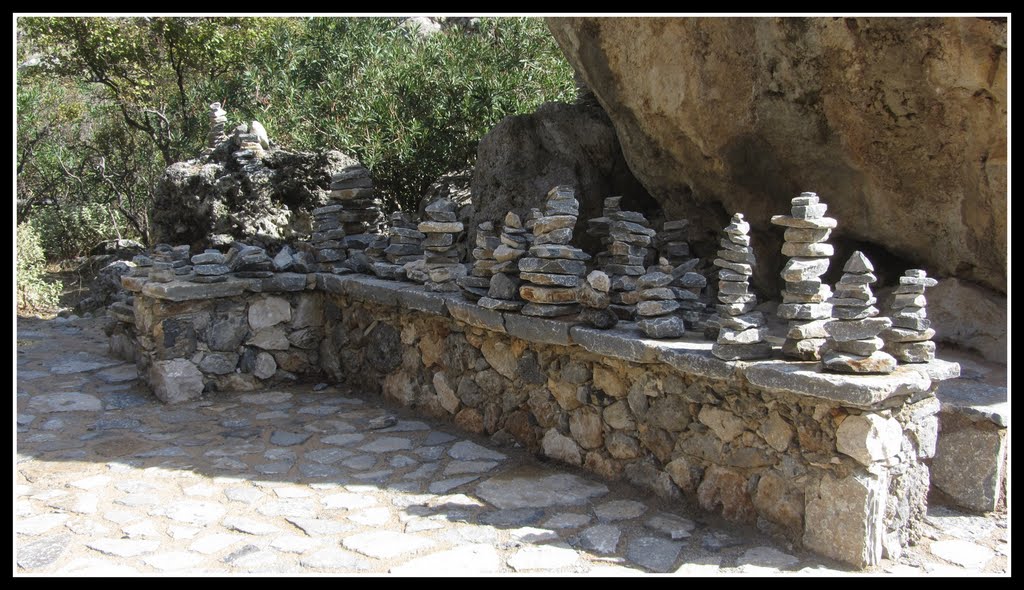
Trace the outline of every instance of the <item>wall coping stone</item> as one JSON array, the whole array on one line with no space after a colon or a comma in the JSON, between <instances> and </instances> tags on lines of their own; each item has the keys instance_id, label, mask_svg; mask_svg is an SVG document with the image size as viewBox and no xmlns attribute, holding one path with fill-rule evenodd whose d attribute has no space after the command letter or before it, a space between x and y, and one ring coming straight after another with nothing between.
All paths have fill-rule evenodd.
<instances>
[{"instance_id":1,"label":"wall coping stone","mask_svg":"<svg viewBox=\"0 0 1024 590\"><path fill-rule=\"evenodd\" d=\"M250 287L250 280L229 280L218 283L194 283L182 281L161 282L148 282L142 286L141 293L150 297L178 302L192 300L228 297L240 295Z\"/></svg>"},{"instance_id":2,"label":"wall coping stone","mask_svg":"<svg viewBox=\"0 0 1024 590\"><path fill-rule=\"evenodd\" d=\"M905 396L928 392L932 382L924 371L901 365L890 374L876 375L850 375L824 372L818 362L802 362L773 360L749 364L743 370L744 377L754 386L768 391L794 393L836 401L853 406L869 408L874 407L892 397Z\"/></svg>"},{"instance_id":3,"label":"wall coping stone","mask_svg":"<svg viewBox=\"0 0 1024 590\"><path fill-rule=\"evenodd\" d=\"M941 405L940 411L961 414L973 422L988 421L1002 428L1007 428L1009 421L1009 414L1008 391L1006 387L997 386L961 379L956 379L943 384L937 389L936 394Z\"/></svg>"},{"instance_id":4,"label":"wall coping stone","mask_svg":"<svg viewBox=\"0 0 1024 590\"><path fill-rule=\"evenodd\" d=\"M504 315L506 331L510 335L527 341L566 346L571 345L570 330L575 324L570 321L544 318L508 313Z\"/></svg>"},{"instance_id":5,"label":"wall coping stone","mask_svg":"<svg viewBox=\"0 0 1024 590\"><path fill-rule=\"evenodd\" d=\"M445 301L451 317L473 326L501 333L506 333L504 316L501 312L485 308L457 298L450 298Z\"/></svg>"}]
</instances>

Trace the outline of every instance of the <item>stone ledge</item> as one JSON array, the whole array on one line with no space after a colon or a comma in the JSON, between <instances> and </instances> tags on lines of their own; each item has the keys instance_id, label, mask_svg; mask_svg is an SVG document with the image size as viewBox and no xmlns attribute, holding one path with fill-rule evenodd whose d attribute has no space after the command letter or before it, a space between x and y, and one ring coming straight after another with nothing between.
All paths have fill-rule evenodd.
<instances>
[{"instance_id":1,"label":"stone ledge","mask_svg":"<svg viewBox=\"0 0 1024 590\"><path fill-rule=\"evenodd\" d=\"M470 325L484 329L501 333L506 333L504 317L502 313L453 297L446 300L446 306L451 317Z\"/></svg>"},{"instance_id":2,"label":"stone ledge","mask_svg":"<svg viewBox=\"0 0 1024 590\"><path fill-rule=\"evenodd\" d=\"M421 286L392 282L395 286L399 304L413 310L436 315L448 317L449 313L446 302L453 298L450 294L438 293L427 291Z\"/></svg>"},{"instance_id":3,"label":"stone ledge","mask_svg":"<svg viewBox=\"0 0 1024 590\"><path fill-rule=\"evenodd\" d=\"M135 320L133 307L127 303L121 302L116 302L107 307L107 315L120 322L134 324Z\"/></svg>"},{"instance_id":4,"label":"stone ledge","mask_svg":"<svg viewBox=\"0 0 1024 590\"><path fill-rule=\"evenodd\" d=\"M743 374L753 387L775 392L793 393L825 399L863 408L875 407L891 397L924 393L928 392L932 381L921 371L910 369L905 365L898 367L893 373L886 375L848 375L823 372L818 362L801 362L776 360L749 364L741 370Z\"/></svg>"},{"instance_id":5,"label":"stone ledge","mask_svg":"<svg viewBox=\"0 0 1024 590\"><path fill-rule=\"evenodd\" d=\"M250 280L229 280L217 283L195 283L180 281L174 281L163 283L148 282L142 286L141 294L154 298L179 302L182 301L228 297L240 295L250 288Z\"/></svg>"},{"instance_id":6,"label":"stone ledge","mask_svg":"<svg viewBox=\"0 0 1024 590\"><path fill-rule=\"evenodd\" d=\"M570 334L574 343L591 353L639 363L653 363L658 361L658 349L652 345L655 341L642 338L642 333L636 328L617 327L607 330L600 330L581 325L577 325L570 328Z\"/></svg>"},{"instance_id":7,"label":"stone ledge","mask_svg":"<svg viewBox=\"0 0 1024 590\"><path fill-rule=\"evenodd\" d=\"M141 292L144 286L149 282L147 277L122 276L120 280L122 285L125 289L136 293Z\"/></svg>"},{"instance_id":8,"label":"stone ledge","mask_svg":"<svg viewBox=\"0 0 1024 590\"><path fill-rule=\"evenodd\" d=\"M941 405L941 411L962 415L974 422L987 421L1005 429L1009 422L1009 414L1008 391L1006 387L995 386L961 379L955 379L939 386L936 393Z\"/></svg>"},{"instance_id":9,"label":"stone ledge","mask_svg":"<svg viewBox=\"0 0 1024 590\"><path fill-rule=\"evenodd\" d=\"M570 337L570 329L575 325L568 321L553 319L549 319L510 313L504 315L505 329L509 335L532 342L567 346L573 341Z\"/></svg>"}]
</instances>

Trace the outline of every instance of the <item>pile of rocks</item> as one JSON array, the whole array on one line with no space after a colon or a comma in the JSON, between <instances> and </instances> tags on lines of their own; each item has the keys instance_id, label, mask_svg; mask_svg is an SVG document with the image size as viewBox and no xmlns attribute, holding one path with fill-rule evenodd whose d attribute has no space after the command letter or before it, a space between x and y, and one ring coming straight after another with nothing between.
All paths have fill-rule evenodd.
<instances>
[{"instance_id":1,"label":"pile of rocks","mask_svg":"<svg viewBox=\"0 0 1024 590\"><path fill-rule=\"evenodd\" d=\"M638 318L638 326L648 337L657 339L678 338L685 334L685 324L681 318L672 314L681 307L677 300L676 289L669 287L673 280L671 273L672 267L665 258L661 258L658 265L654 265L648 268L646 273L637 280L637 288L635 292L639 294L639 300L636 306L636 314Z\"/></svg>"},{"instance_id":2,"label":"pile of rocks","mask_svg":"<svg viewBox=\"0 0 1024 590\"><path fill-rule=\"evenodd\" d=\"M855 251L843 267L844 274L837 285L836 292L831 301L832 321L826 323L824 328L829 337L821 351L824 370L845 373L890 373L896 368L896 359L882 350L884 343L877 335L892 325L892 321L885 317L876 317L880 311L872 305L876 302L869 285L876 280L871 263L860 251Z\"/></svg>"},{"instance_id":3,"label":"pile of rocks","mask_svg":"<svg viewBox=\"0 0 1024 590\"><path fill-rule=\"evenodd\" d=\"M819 202L819 197L814 192L805 192L792 200L791 216L779 215L771 217L771 223L787 228L784 235L783 254L790 257L781 274L785 282L783 301L776 312L780 318L789 320L787 335L782 350L785 356L805 360L819 360L826 335L823 325L831 319L830 289L827 284L823 284L820 277L828 270L830 258L834 252L832 245L824 243L838 223L834 218L824 217L828 205Z\"/></svg>"},{"instance_id":4,"label":"pile of rocks","mask_svg":"<svg viewBox=\"0 0 1024 590\"><path fill-rule=\"evenodd\" d=\"M348 257L353 258L355 253L364 251L379 236L381 223L381 200L375 194L369 171L362 165L354 164L332 174L330 199L342 208L336 213L344 234L342 241ZM349 263L350 269L354 265Z\"/></svg>"},{"instance_id":5,"label":"pile of rocks","mask_svg":"<svg viewBox=\"0 0 1024 590\"><path fill-rule=\"evenodd\" d=\"M319 264L319 272L336 273L349 272L340 263L347 259L343 241L345 234L339 215L345 209L339 203L313 209L312 235L310 239L314 252L315 259Z\"/></svg>"},{"instance_id":6,"label":"pile of rocks","mask_svg":"<svg viewBox=\"0 0 1024 590\"><path fill-rule=\"evenodd\" d=\"M921 363L933 361L935 357L935 344L931 340L936 331L930 327L930 320L926 319L926 300L924 294L926 288L937 285L935 278L929 278L924 270L912 269L905 272L904 276L900 277L900 284L894 291L894 297L892 305L892 327L883 331L880 335L885 343L882 349L900 361L907 363Z\"/></svg>"},{"instance_id":7,"label":"pile of rocks","mask_svg":"<svg viewBox=\"0 0 1024 590\"><path fill-rule=\"evenodd\" d=\"M690 222L685 219L664 222L661 232L655 236L654 242L660 257L665 259L672 268L671 272L673 279L670 286L686 291L680 294L680 306L678 314L694 329L703 331L705 322L708 318L707 305L699 298L707 283L706 277L695 271L700 262L700 258L691 258L689 245L686 239L686 229Z\"/></svg>"},{"instance_id":8,"label":"pile of rocks","mask_svg":"<svg viewBox=\"0 0 1024 590\"><path fill-rule=\"evenodd\" d=\"M609 309L610 301L609 293L611 284L610 278L603 271L595 270L589 273L578 289L577 299L582 308L579 315L579 321L598 329L610 329L618 323L618 316Z\"/></svg>"},{"instance_id":9,"label":"pile of rocks","mask_svg":"<svg viewBox=\"0 0 1024 590\"><path fill-rule=\"evenodd\" d=\"M274 275L274 263L272 258L267 255L265 248L234 242L225 256L224 264L230 267L235 276L239 278L267 278Z\"/></svg>"},{"instance_id":10,"label":"pile of rocks","mask_svg":"<svg viewBox=\"0 0 1024 590\"><path fill-rule=\"evenodd\" d=\"M637 278L646 272L645 266L652 251L649 247L656 233L642 214L638 212L622 211L620 207L621 196L605 198L602 217L588 221L588 232L592 235L600 238L606 249L597 255L596 264L611 278L610 307L620 319L632 319L639 296L635 294Z\"/></svg>"},{"instance_id":11,"label":"pile of rocks","mask_svg":"<svg viewBox=\"0 0 1024 590\"><path fill-rule=\"evenodd\" d=\"M277 272L286 272L307 273L316 272L318 266L316 262L311 246L300 241L296 246L299 250L294 250L288 244L284 245L272 259L273 270Z\"/></svg>"},{"instance_id":12,"label":"pile of rocks","mask_svg":"<svg viewBox=\"0 0 1024 590\"><path fill-rule=\"evenodd\" d=\"M215 249L207 249L202 253L198 254L191 257L194 275L191 279L192 282L201 283L210 283L223 282L227 279L231 269L226 263L226 259L225 255Z\"/></svg>"},{"instance_id":13,"label":"pile of rocks","mask_svg":"<svg viewBox=\"0 0 1024 590\"><path fill-rule=\"evenodd\" d=\"M435 201L425 208L426 221L420 222L417 229L426 236L422 243L425 254L425 266L428 279L424 284L428 290L438 292L456 292L461 290L455 280L467 274L464 265L460 264L456 242L457 235L463 231L465 225L457 220L456 205L451 199L443 198Z\"/></svg>"},{"instance_id":14,"label":"pile of rocks","mask_svg":"<svg viewBox=\"0 0 1024 590\"><path fill-rule=\"evenodd\" d=\"M749 289L749 278L753 273L755 259L748 234L750 227L741 214L737 212L725 230L726 238L719 241L722 247L713 263L719 267L718 299L721 303L717 306L719 328L716 341L711 351L715 357L725 360L745 360L769 357L772 348L765 340L767 333L763 313L752 311L756 304L756 297Z\"/></svg>"},{"instance_id":15,"label":"pile of rocks","mask_svg":"<svg viewBox=\"0 0 1024 590\"><path fill-rule=\"evenodd\" d=\"M474 262L469 274L456 280L463 289L463 293L467 300L475 302L488 295L491 279L494 274L494 267L497 263L494 254L495 250L502 245L492 221L485 221L478 225L475 238L475 247L472 251Z\"/></svg>"},{"instance_id":16,"label":"pile of rocks","mask_svg":"<svg viewBox=\"0 0 1024 590\"><path fill-rule=\"evenodd\" d=\"M173 280L190 280L192 272L192 266L190 262L190 248L187 244L173 247L168 244L157 244L153 249L151 256L152 264L149 268L148 279L154 282L169 282Z\"/></svg>"},{"instance_id":17,"label":"pile of rocks","mask_svg":"<svg viewBox=\"0 0 1024 590\"><path fill-rule=\"evenodd\" d=\"M227 120L226 111L222 109L220 102L213 102L209 107L210 130L208 136L208 148L212 149L216 147L227 139L225 128Z\"/></svg>"},{"instance_id":18,"label":"pile of rocks","mask_svg":"<svg viewBox=\"0 0 1024 590\"><path fill-rule=\"evenodd\" d=\"M523 283L519 289L520 296L528 302L520 311L525 315L553 317L576 313L580 310L577 300L577 288L586 271L585 261L591 257L580 249L570 245L578 215L579 203L570 187L557 185L548 194L543 216L535 218L532 229L533 240L527 257L520 258L518 264Z\"/></svg>"},{"instance_id":19,"label":"pile of rocks","mask_svg":"<svg viewBox=\"0 0 1024 590\"><path fill-rule=\"evenodd\" d=\"M520 217L515 212L508 212L505 217L498 246L493 250L493 256L496 262L491 268L492 272L487 295L476 302L482 307L502 311L519 311L525 303L519 298L519 288L520 284L518 262L526 253L532 237L524 227Z\"/></svg>"},{"instance_id":20,"label":"pile of rocks","mask_svg":"<svg viewBox=\"0 0 1024 590\"><path fill-rule=\"evenodd\" d=\"M377 275L386 278L401 280L407 277L405 265L423 259L422 241L426 236L417 229L417 224L406 211L394 211L390 217L390 226L387 231L387 245L383 251L383 257L387 262L380 262L374 263L374 268Z\"/></svg>"},{"instance_id":21,"label":"pile of rocks","mask_svg":"<svg viewBox=\"0 0 1024 590\"><path fill-rule=\"evenodd\" d=\"M153 264L153 259L145 253L136 255L132 259L132 266L128 273L128 276L135 277L148 277Z\"/></svg>"}]
</instances>

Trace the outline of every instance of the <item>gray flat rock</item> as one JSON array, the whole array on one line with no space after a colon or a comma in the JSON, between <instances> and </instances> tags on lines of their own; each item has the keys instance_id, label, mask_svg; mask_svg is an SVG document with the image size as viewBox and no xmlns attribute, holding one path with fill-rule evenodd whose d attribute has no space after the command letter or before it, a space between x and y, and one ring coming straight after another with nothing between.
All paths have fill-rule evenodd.
<instances>
[{"instance_id":1,"label":"gray flat rock","mask_svg":"<svg viewBox=\"0 0 1024 590\"><path fill-rule=\"evenodd\" d=\"M995 386L963 379L954 379L943 383L938 387L936 394L942 405L942 411L964 415L974 420L983 420L992 422L1002 427L1007 427L1009 420L1008 388Z\"/></svg>"},{"instance_id":2,"label":"gray flat rock","mask_svg":"<svg viewBox=\"0 0 1024 590\"><path fill-rule=\"evenodd\" d=\"M285 520L297 527L310 537L317 537L332 536L352 530L353 526L349 524L330 519L321 519L305 517L287 516Z\"/></svg>"},{"instance_id":3,"label":"gray flat rock","mask_svg":"<svg viewBox=\"0 0 1024 590\"><path fill-rule=\"evenodd\" d=\"M404 450L410 450L413 446L409 439L397 437L379 437L374 440L360 447L359 450L375 453L385 453Z\"/></svg>"},{"instance_id":4,"label":"gray flat rock","mask_svg":"<svg viewBox=\"0 0 1024 590\"><path fill-rule=\"evenodd\" d=\"M102 411L102 402L94 396L87 394L75 392L36 395L30 398L29 407L40 412L64 412L87 411Z\"/></svg>"},{"instance_id":5,"label":"gray flat rock","mask_svg":"<svg viewBox=\"0 0 1024 590\"><path fill-rule=\"evenodd\" d=\"M155 551L160 545L160 541L150 540L118 539L105 538L86 542L86 546L101 553L118 557L133 557Z\"/></svg>"},{"instance_id":6,"label":"gray flat rock","mask_svg":"<svg viewBox=\"0 0 1024 590\"><path fill-rule=\"evenodd\" d=\"M870 407L896 395L911 395L927 391L931 384L929 379L917 372L902 365L888 375L845 375L822 372L818 363L806 363L783 361L765 361L751 364L744 369L745 376L753 386L772 391L784 391L846 403L862 407Z\"/></svg>"},{"instance_id":7,"label":"gray flat rock","mask_svg":"<svg viewBox=\"0 0 1024 590\"><path fill-rule=\"evenodd\" d=\"M534 524L543 517L544 511L540 508L516 508L489 512L480 517L480 521L486 524L500 527L519 526Z\"/></svg>"},{"instance_id":8,"label":"gray flat rock","mask_svg":"<svg viewBox=\"0 0 1024 590\"><path fill-rule=\"evenodd\" d=\"M597 505L594 510L599 520L603 522L610 522L635 518L641 516L647 509L646 505L641 502L630 500L614 500Z\"/></svg>"},{"instance_id":9,"label":"gray flat rock","mask_svg":"<svg viewBox=\"0 0 1024 590\"><path fill-rule=\"evenodd\" d=\"M766 568L784 569L789 568L798 564L800 559L771 547L760 546L745 551L737 560L737 567L749 565Z\"/></svg>"},{"instance_id":10,"label":"gray flat rock","mask_svg":"<svg viewBox=\"0 0 1024 590\"><path fill-rule=\"evenodd\" d=\"M293 446L302 444L312 436L312 434L307 432L302 432L298 433L278 430L273 432L270 438L270 443L280 446Z\"/></svg>"},{"instance_id":11,"label":"gray flat rock","mask_svg":"<svg viewBox=\"0 0 1024 590\"><path fill-rule=\"evenodd\" d=\"M966 568L979 569L983 568L995 555L993 551L981 545L962 540L933 541L930 546L931 553L945 560Z\"/></svg>"},{"instance_id":12,"label":"gray flat rock","mask_svg":"<svg viewBox=\"0 0 1024 590\"><path fill-rule=\"evenodd\" d=\"M300 565L307 568L329 570L354 571L362 571L369 570L372 566L368 561L351 552L338 548L331 547L319 550L300 559Z\"/></svg>"},{"instance_id":13,"label":"gray flat rock","mask_svg":"<svg viewBox=\"0 0 1024 590\"><path fill-rule=\"evenodd\" d=\"M576 551L564 544L550 544L552 545L528 546L518 551L507 560L507 565L517 572L530 571L541 571L558 570L570 567L579 562L579 556Z\"/></svg>"},{"instance_id":14,"label":"gray flat rock","mask_svg":"<svg viewBox=\"0 0 1024 590\"><path fill-rule=\"evenodd\" d=\"M500 562L498 554L491 545L478 543L458 547L417 558L390 569L388 573L404 576L464 576L496 573L500 573Z\"/></svg>"},{"instance_id":15,"label":"gray flat rock","mask_svg":"<svg viewBox=\"0 0 1024 590\"><path fill-rule=\"evenodd\" d=\"M608 554L615 553L621 535L621 531L617 526L606 524L601 524L589 528L583 531L580 535L580 542L583 548L601 554Z\"/></svg>"},{"instance_id":16,"label":"gray flat rock","mask_svg":"<svg viewBox=\"0 0 1024 590\"><path fill-rule=\"evenodd\" d=\"M410 534L387 531L375 531L350 536L343 539L342 544L346 548L371 557L389 559L407 553L418 551L434 545L434 542L426 538Z\"/></svg>"},{"instance_id":17,"label":"gray flat rock","mask_svg":"<svg viewBox=\"0 0 1024 590\"><path fill-rule=\"evenodd\" d=\"M428 488L431 493L440 494L446 493L455 488L480 478L479 474L473 476L467 476L459 477L437 481L431 483Z\"/></svg>"},{"instance_id":18,"label":"gray flat rock","mask_svg":"<svg viewBox=\"0 0 1024 590\"><path fill-rule=\"evenodd\" d=\"M660 513L653 516L645 521L645 526L653 530L666 534L673 540L678 540L690 537L693 530L696 526L694 522L680 516L664 513Z\"/></svg>"},{"instance_id":19,"label":"gray flat rock","mask_svg":"<svg viewBox=\"0 0 1024 590\"><path fill-rule=\"evenodd\" d=\"M682 547L680 543L652 537L642 537L631 540L627 549L627 558L631 561L655 572L663 573L670 571L678 557Z\"/></svg>"},{"instance_id":20,"label":"gray flat rock","mask_svg":"<svg viewBox=\"0 0 1024 590\"><path fill-rule=\"evenodd\" d=\"M508 457L503 454L472 442L463 440L451 446L448 452L449 456L455 459L467 461L472 460L481 460L502 461Z\"/></svg>"},{"instance_id":21,"label":"gray flat rock","mask_svg":"<svg viewBox=\"0 0 1024 590\"><path fill-rule=\"evenodd\" d=\"M18 566L28 570L42 568L53 563L59 559L67 548L70 542L70 537L66 535L60 535L41 539L27 543L18 542L16 561Z\"/></svg>"},{"instance_id":22,"label":"gray flat rock","mask_svg":"<svg viewBox=\"0 0 1024 590\"><path fill-rule=\"evenodd\" d=\"M587 480L571 474L556 474L540 477L496 477L488 480L477 486L477 494L486 501L501 509L584 504L593 498L605 495L609 491L605 485Z\"/></svg>"}]
</instances>

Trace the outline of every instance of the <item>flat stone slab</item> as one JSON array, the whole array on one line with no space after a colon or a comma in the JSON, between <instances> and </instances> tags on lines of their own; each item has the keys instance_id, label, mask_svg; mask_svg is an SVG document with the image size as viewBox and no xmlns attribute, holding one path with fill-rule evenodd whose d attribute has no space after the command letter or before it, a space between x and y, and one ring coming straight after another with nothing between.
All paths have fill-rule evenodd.
<instances>
[{"instance_id":1,"label":"flat stone slab","mask_svg":"<svg viewBox=\"0 0 1024 590\"><path fill-rule=\"evenodd\" d=\"M499 333L506 333L504 316L501 312L485 308L453 297L446 300L447 309L452 317L467 324Z\"/></svg>"},{"instance_id":2,"label":"flat stone slab","mask_svg":"<svg viewBox=\"0 0 1024 590\"><path fill-rule=\"evenodd\" d=\"M141 291L143 295L154 298L179 302L191 300L220 298L238 296L250 288L250 280L229 279L223 282L215 283L197 283L178 281L163 283L148 282L142 286Z\"/></svg>"},{"instance_id":3,"label":"flat stone slab","mask_svg":"<svg viewBox=\"0 0 1024 590\"><path fill-rule=\"evenodd\" d=\"M75 392L34 395L27 404L34 410L41 412L64 412L87 411L102 411L102 404L100 400L92 395Z\"/></svg>"},{"instance_id":4,"label":"flat stone slab","mask_svg":"<svg viewBox=\"0 0 1024 590\"><path fill-rule=\"evenodd\" d=\"M66 535L60 535L41 539L28 543L19 542L16 557L17 565L28 570L41 568L51 564L60 558L70 543L71 536Z\"/></svg>"},{"instance_id":5,"label":"flat stone slab","mask_svg":"<svg viewBox=\"0 0 1024 590\"><path fill-rule=\"evenodd\" d=\"M392 282L397 292L398 303L400 307L428 313L434 315L449 316L447 300L455 298L451 295L426 291L421 287L408 285L408 283Z\"/></svg>"},{"instance_id":6,"label":"flat stone slab","mask_svg":"<svg viewBox=\"0 0 1024 590\"><path fill-rule=\"evenodd\" d=\"M655 572L662 573L670 571L678 557L683 545L679 543L652 537L642 537L631 540L627 549L627 558L631 561Z\"/></svg>"},{"instance_id":7,"label":"flat stone slab","mask_svg":"<svg viewBox=\"0 0 1024 590\"><path fill-rule=\"evenodd\" d=\"M894 396L924 393L931 387L931 381L920 372L901 366L888 375L851 375L822 372L819 362L766 361L750 364L743 369L743 374L753 386L771 391L796 393L862 407L872 407Z\"/></svg>"},{"instance_id":8,"label":"flat stone slab","mask_svg":"<svg viewBox=\"0 0 1024 590\"><path fill-rule=\"evenodd\" d=\"M390 569L388 573L404 576L468 576L480 574L498 573L500 569L500 559L493 546L486 544L470 544L420 557Z\"/></svg>"},{"instance_id":9,"label":"flat stone slab","mask_svg":"<svg viewBox=\"0 0 1024 590\"><path fill-rule=\"evenodd\" d=\"M518 551L508 559L508 566L518 572L524 571L549 570L556 570L569 567L579 562L579 556L577 552L564 544L551 544L553 545L530 546Z\"/></svg>"},{"instance_id":10,"label":"flat stone slab","mask_svg":"<svg viewBox=\"0 0 1024 590\"><path fill-rule=\"evenodd\" d=\"M510 313L505 315L505 329L508 334L528 341L567 346L571 343L570 330L575 324L571 321L565 321Z\"/></svg>"},{"instance_id":11,"label":"flat stone slab","mask_svg":"<svg viewBox=\"0 0 1024 590\"><path fill-rule=\"evenodd\" d=\"M696 525L693 521L676 515L664 513L660 513L648 518L645 522L645 526L653 530L666 534L673 540L677 540L690 537Z\"/></svg>"},{"instance_id":12,"label":"flat stone slab","mask_svg":"<svg viewBox=\"0 0 1024 590\"><path fill-rule=\"evenodd\" d=\"M791 567L799 563L799 559L791 555L770 547L760 546L745 551L737 560L737 567L749 565L766 568L782 569Z\"/></svg>"},{"instance_id":13,"label":"flat stone slab","mask_svg":"<svg viewBox=\"0 0 1024 590\"><path fill-rule=\"evenodd\" d=\"M604 495L609 491L605 485L587 480L571 474L555 474L541 477L496 477L488 480L477 486L476 491L480 497L500 509L555 506L560 505L581 505L587 503L590 499Z\"/></svg>"},{"instance_id":14,"label":"flat stone slab","mask_svg":"<svg viewBox=\"0 0 1024 590\"><path fill-rule=\"evenodd\" d=\"M583 531L580 535L580 542L584 549L600 554L610 554L615 552L621 535L621 531L618 527L608 524L601 524L589 528Z\"/></svg>"},{"instance_id":15,"label":"flat stone slab","mask_svg":"<svg viewBox=\"0 0 1024 590\"><path fill-rule=\"evenodd\" d=\"M371 557L380 558L392 558L407 553L418 551L434 545L434 542L426 538L410 534L387 531L376 531L354 535L343 539L342 544L346 548Z\"/></svg>"},{"instance_id":16,"label":"flat stone slab","mask_svg":"<svg viewBox=\"0 0 1024 590\"><path fill-rule=\"evenodd\" d=\"M104 554L120 557L133 557L155 551L160 545L159 541L149 540L117 539L106 538L104 539L97 539L86 543L87 547Z\"/></svg>"},{"instance_id":17,"label":"flat stone slab","mask_svg":"<svg viewBox=\"0 0 1024 590\"><path fill-rule=\"evenodd\" d=\"M941 404L941 411L954 413L963 415L975 421L989 421L1001 427L1007 427L1009 422L1009 414L1008 391L1006 387L995 386L963 379L956 379L941 384L937 389L936 396Z\"/></svg>"},{"instance_id":18,"label":"flat stone slab","mask_svg":"<svg viewBox=\"0 0 1024 590\"><path fill-rule=\"evenodd\" d=\"M137 379L139 375L135 364L123 364L125 365L116 366L97 372L96 376L100 379L107 383L121 383L131 381Z\"/></svg>"},{"instance_id":19,"label":"flat stone slab","mask_svg":"<svg viewBox=\"0 0 1024 590\"><path fill-rule=\"evenodd\" d=\"M370 569L372 566L368 561L351 552L339 548L329 547L315 552L300 559L300 564L304 567L315 569L336 570L354 570L361 571Z\"/></svg>"},{"instance_id":20,"label":"flat stone slab","mask_svg":"<svg viewBox=\"0 0 1024 590\"><path fill-rule=\"evenodd\" d=\"M74 355L58 359L56 363L49 368L50 372L56 374L68 374L86 372L94 370L124 364L121 360L84 353L78 353Z\"/></svg>"},{"instance_id":21,"label":"flat stone slab","mask_svg":"<svg viewBox=\"0 0 1024 590\"><path fill-rule=\"evenodd\" d=\"M934 541L930 547L930 551L935 555L945 560L967 568L978 569L982 568L996 555L993 551L981 545L963 540Z\"/></svg>"},{"instance_id":22,"label":"flat stone slab","mask_svg":"<svg viewBox=\"0 0 1024 590\"><path fill-rule=\"evenodd\" d=\"M615 500L597 505L594 510L599 520L605 522L611 522L621 520L626 520L639 517L646 511L647 507L641 502L630 500Z\"/></svg>"},{"instance_id":23,"label":"flat stone slab","mask_svg":"<svg viewBox=\"0 0 1024 590\"><path fill-rule=\"evenodd\" d=\"M502 461L508 457L503 454L474 443L470 441L461 441L451 446L447 454L452 458L465 461L474 460L481 460Z\"/></svg>"},{"instance_id":24,"label":"flat stone slab","mask_svg":"<svg viewBox=\"0 0 1024 590\"><path fill-rule=\"evenodd\" d=\"M589 352L596 354L639 363L652 363L658 361L658 349L656 341L646 339L645 335L637 328L620 326L607 330L602 330L579 325L570 328L570 332L573 342Z\"/></svg>"}]
</instances>

